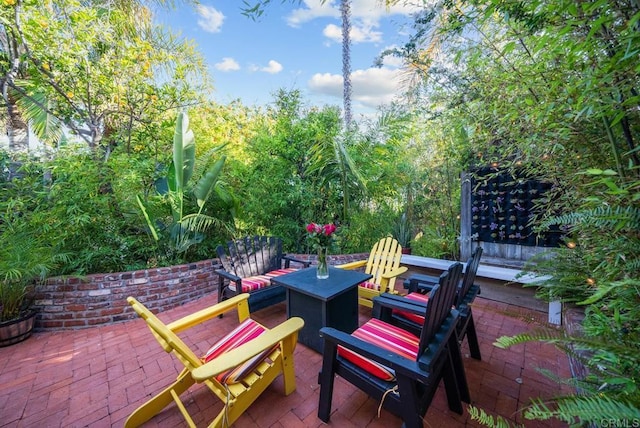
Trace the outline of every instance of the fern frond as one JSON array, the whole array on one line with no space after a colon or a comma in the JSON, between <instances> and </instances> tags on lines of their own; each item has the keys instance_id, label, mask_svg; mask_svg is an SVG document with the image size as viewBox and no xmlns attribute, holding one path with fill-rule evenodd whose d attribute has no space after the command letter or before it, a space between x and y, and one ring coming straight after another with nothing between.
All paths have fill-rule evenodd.
<instances>
[{"instance_id":1,"label":"fern frond","mask_svg":"<svg viewBox=\"0 0 640 428\"><path fill-rule=\"evenodd\" d=\"M536 341L544 342L556 344L567 340L567 335L563 331L557 330L545 330L540 329L532 332L524 333L513 336L502 336L496 339L493 345L499 348L505 349L520 344Z\"/></svg>"},{"instance_id":2,"label":"fern frond","mask_svg":"<svg viewBox=\"0 0 640 428\"><path fill-rule=\"evenodd\" d=\"M629 346L625 344L602 337L598 337L572 336L561 330L545 330L541 329L533 332L519 334L514 336L504 336L500 337L494 342L494 346L504 349L520 344L537 341L556 345L569 352L573 349L580 350L589 350L607 352L614 354L621 358L626 358L632 361L637 360L638 348Z\"/></svg>"},{"instance_id":3,"label":"fern frond","mask_svg":"<svg viewBox=\"0 0 640 428\"><path fill-rule=\"evenodd\" d=\"M627 262L626 262L629 269L634 270L640 270L640 258L634 258L636 259L627 260Z\"/></svg>"},{"instance_id":4,"label":"fern frond","mask_svg":"<svg viewBox=\"0 0 640 428\"><path fill-rule=\"evenodd\" d=\"M570 213L550 218L541 223L541 228L547 228L554 225L586 225L601 228L606 228L617 231L637 231L640 227L640 209L636 207L622 207L600 206L593 209Z\"/></svg>"},{"instance_id":5,"label":"fern frond","mask_svg":"<svg viewBox=\"0 0 640 428\"><path fill-rule=\"evenodd\" d=\"M553 409L539 399L533 400L531 407L527 408L524 413L525 418L532 420L543 420L552 418L556 418L568 423L577 423L576 419L583 423L590 423L602 424L604 420L629 421L640 420L640 409L632 404L621 401L602 395L588 396L576 395L558 398L553 400L550 404L553 404Z\"/></svg>"},{"instance_id":6,"label":"fern frond","mask_svg":"<svg viewBox=\"0 0 640 428\"><path fill-rule=\"evenodd\" d=\"M482 425L494 428L520 428L525 426L523 425L517 424L510 421L501 416L494 417L488 414L482 409L480 409L474 406L468 406L468 411L470 415L472 420L476 421Z\"/></svg>"}]
</instances>

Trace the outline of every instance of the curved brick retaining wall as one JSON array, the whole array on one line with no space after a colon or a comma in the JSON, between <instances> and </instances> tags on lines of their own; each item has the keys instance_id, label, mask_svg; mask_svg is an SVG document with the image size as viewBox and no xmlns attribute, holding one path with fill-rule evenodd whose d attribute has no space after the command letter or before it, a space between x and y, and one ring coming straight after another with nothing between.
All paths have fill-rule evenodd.
<instances>
[{"instance_id":1,"label":"curved brick retaining wall","mask_svg":"<svg viewBox=\"0 0 640 428\"><path fill-rule=\"evenodd\" d=\"M218 276L215 271L220 266L217 258L198 262L174 266L126 272L87 275L83 277L49 278L45 284L38 286L35 295L35 308L38 313L34 329L39 330L57 330L85 328L105 324L133 319L137 316L125 300L129 296L134 296L148 307L155 312L161 312L205 296L210 296L211 304L217 303ZM329 256L330 264L340 264L368 258L368 254L355 254L351 255ZM296 255L297 259L315 261L316 256Z\"/></svg>"},{"instance_id":2,"label":"curved brick retaining wall","mask_svg":"<svg viewBox=\"0 0 640 428\"><path fill-rule=\"evenodd\" d=\"M216 295L218 276L214 270L219 267L218 259L214 259L181 265L118 273L94 274L81 277L49 278L44 285L38 287L35 296L35 307L38 312L35 325L36 330L54 330L82 328L132 319L137 316L125 299L129 296L134 296L150 308L159 312L167 310L209 294L214 304L217 300Z\"/></svg>"}]
</instances>

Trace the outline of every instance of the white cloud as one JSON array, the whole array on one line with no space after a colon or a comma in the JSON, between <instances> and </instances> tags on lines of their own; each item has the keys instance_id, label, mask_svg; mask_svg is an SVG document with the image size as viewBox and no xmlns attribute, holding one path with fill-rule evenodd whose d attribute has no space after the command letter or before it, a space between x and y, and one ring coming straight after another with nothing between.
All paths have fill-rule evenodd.
<instances>
[{"instance_id":1,"label":"white cloud","mask_svg":"<svg viewBox=\"0 0 640 428\"><path fill-rule=\"evenodd\" d=\"M422 7L403 4L396 4L388 8L380 2L373 2L369 0L352 0L351 11L351 42L355 44L360 43L376 43L381 42L383 34L378 30L381 18L393 15L408 15L422 9ZM318 18L334 18L340 21L341 17L338 0L328 1L322 4L321 0L304 0L304 7L295 9L286 18L288 25L295 27L299 27L303 24ZM328 24L323 31L323 35L334 42L341 43L342 39L340 24Z\"/></svg>"},{"instance_id":2,"label":"white cloud","mask_svg":"<svg viewBox=\"0 0 640 428\"><path fill-rule=\"evenodd\" d=\"M393 55L385 55L382 60L382 65L385 66L393 68L397 68L401 67L405 64L404 63L403 59ZM381 50L381 54L384 51L388 50L392 50L398 47L394 45L390 45L392 46L388 46Z\"/></svg>"},{"instance_id":3,"label":"white cloud","mask_svg":"<svg viewBox=\"0 0 640 428\"><path fill-rule=\"evenodd\" d=\"M251 72L264 72L272 74L277 74L283 70L283 66L278 62L274 60L270 60L267 66L261 66L253 64L248 67Z\"/></svg>"},{"instance_id":4,"label":"white cloud","mask_svg":"<svg viewBox=\"0 0 640 428\"><path fill-rule=\"evenodd\" d=\"M329 24L324 28L323 33L324 36L337 43L341 43L342 40L342 36L341 27L338 26L334 24Z\"/></svg>"},{"instance_id":5,"label":"white cloud","mask_svg":"<svg viewBox=\"0 0 640 428\"><path fill-rule=\"evenodd\" d=\"M233 58L229 57L224 57L222 61L215 64L214 67L218 70L226 72L231 71L236 71L240 69L240 65Z\"/></svg>"},{"instance_id":6,"label":"white cloud","mask_svg":"<svg viewBox=\"0 0 640 428\"><path fill-rule=\"evenodd\" d=\"M408 15L422 10L427 6L424 4L408 4L409 2L398 2L390 7L388 8L383 5L383 2L367 0L352 0L351 12L352 18L360 19L364 21L377 22L384 16L397 15ZM430 2L435 4L435 0Z\"/></svg>"},{"instance_id":7,"label":"white cloud","mask_svg":"<svg viewBox=\"0 0 640 428\"><path fill-rule=\"evenodd\" d=\"M363 70L357 70L351 73L352 93L352 101L359 102L368 107L374 108L384 104L390 103L400 92L402 88L401 70L397 69L381 68L370 68ZM328 73L317 73L309 80L308 85L311 91L317 93L331 96L342 100L343 83L343 79L341 75Z\"/></svg>"},{"instance_id":8,"label":"white cloud","mask_svg":"<svg viewBox=\"0 0 640 428\"><path fill-rule=\"evenodd\" d=\"M336 97L342 97L343 83L343 79L341 75L328 73L315 73L308 82L308 85L312 92L315 92Z\"/></svg>"},{"instance_id":9,"label":"white cloud","mask_svg":"<svg viewBox=\"0 0 640 428\"><path fill-rule=\"evenodd\" d=\"M196 10L201 19L198 19L198 24L204 31L212 33L216 33L221 31L221 27L225 18L225 16L219 11L213 7L209 6L197 5Z\"/></svg>"},{"instance_id":10,"label":"white cloud","mask_svg":"<svg viewBox=\"0 0 640 428\"><path fill-rule=\"evenodd\" d=\"M275 60L271 60L268 62L268 66L264 67L263 67L259 70L261 71L272 74L276 74L283 70L283 66Z\"/></svg>"},{"instance_id":11,"label":"white cloud","mask_svg":"<svg viewBox=\"0 0 640 428\"><path fill-rule=\"evenodd\" d=\"M352 43L379 42L382 40L382 33L378 31L374 31L375 27L371 26L365 27L366 26L351 25L350 38ZM340 26L333 24L328 24L323 31L323 35L328 38L337 43L342 43L342 30Z\"/></svg>"},{"instance_id":12,"label":"white cloud","mask_svg":"<svg viewBox=\"0 0 640 428\"><path fill-rule=\"evenodd\" d=\"M340 12L338 8L334 6L333 1L328 1L324 3L320 0L305 0L304 3L305 7L294 9L286 18L287 24L292 27L300 27L300 25L318 18L327 17L340 18Z\"/></svg>"},{"instance_id":13,"label":"white cloud","mask_svg":"<svg viewBox=\"0 0 640 428\"><path fill-rule=\"evenodd\" d=\"M368 26L376 26L381 18L385 16L396 15L408 15L419 11L423 9L426 5L408 5L407 2L399 2L388 8L384 6L383 2L367 0L352 0L351 11L352 23L358 21L364 22ZM288 24L293 27L297 27L316 18L329 17L340 19L341 15L339 7L340 1L338 0L326 1L323 5L321 0L304 0L304 7L295 9L286 19Z\"/></svg>"}]
</instances>

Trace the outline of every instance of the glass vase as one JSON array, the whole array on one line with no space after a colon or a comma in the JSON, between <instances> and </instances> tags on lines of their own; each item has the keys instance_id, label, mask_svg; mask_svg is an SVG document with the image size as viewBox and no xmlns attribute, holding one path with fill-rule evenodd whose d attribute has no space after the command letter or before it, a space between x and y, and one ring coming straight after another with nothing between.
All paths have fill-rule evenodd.
<instances>
[{"instance_id":1,"label":"glass vase","mask_svg":"<svg viewBox=\"0 0 640 428\"><path fill-rule=\"evenodd\" d=\"M318 248L318 259L317 270L316 274L318 279L325 279L329 277L329 272L328 268L327 259L328 248L324 247Z\"/></svg>"}]
</instances>

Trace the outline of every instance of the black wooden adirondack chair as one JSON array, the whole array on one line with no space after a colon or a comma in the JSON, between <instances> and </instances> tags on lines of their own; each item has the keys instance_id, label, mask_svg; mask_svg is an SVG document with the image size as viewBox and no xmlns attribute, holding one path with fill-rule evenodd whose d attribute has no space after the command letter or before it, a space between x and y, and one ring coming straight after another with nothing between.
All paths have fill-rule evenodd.
<instances>
[{"instance_id":1,"label":"black wooden adirondack chair","mask_svg":"<svg viewBox=\"0 0 640 428\"><path fill-rule=\"evenodd\" d=\"M223 268L216 271L219 275L218 302L222 301L245 292L250 294L249 301L250 312L254 312L285 300L286 290L280 286L272 285L271 278L298 270L301 267L307 267L311 264L282 254L282 241L279 237L254 236L227 242L227 246L219 245L216 250ZM291 262L295 262L298 266L291 266Z\"/></svg>"},{"instance_id":2,"label":"black wooden adirondack chair","mask_svg":"<svg viewBox=\"0 0 640 428\"><path fill-rule=\"evenodd\" d=\"M460 314L457 329L457 335L460 342L467 337L471 357L481 361L481 354L472 312L471 304L480 292L480 285L474 284L481 256L483 251L482 247L477 247L468 261L466 265L461 283L458 289L455 305ZM408 284L408 295L404 297L424 306L429 299L428 294L438 282L438 277L423 275L413 275L404 282ZM394 311L392 324L404 327L416 335L422 327L422 320L418 316L406 314L401 311Z\"/></svg>"},{"instance_id":3,"label":"black wooden adirondack chair","mask_svg":"<svg viewBox=\"0 0 640 428\"><path fill-rule=\"evenodd\" d=\"M459 414L463 412L461 401L469 402L470 398L455 330L459 314L453 307L456 289L462 270L462 264L456 263L441 275L439 284L434 287L429 305L425 308L398 299L388 298L389 294L374 298L373 318L351 334L326 327L319 331L324 340L323 365L319 375L320 391L318 417L325 422L329 422L335 375L340 376L380 402L383 407L402 418L404 425L409 428L423 428L422 421L437 389L440 380L444 381L449 408ZM419 337L389 323L393 309L420 312L425 318ZM405 348L412 348L411 352L404 352Z\"/></svg>"}]
</instances>

